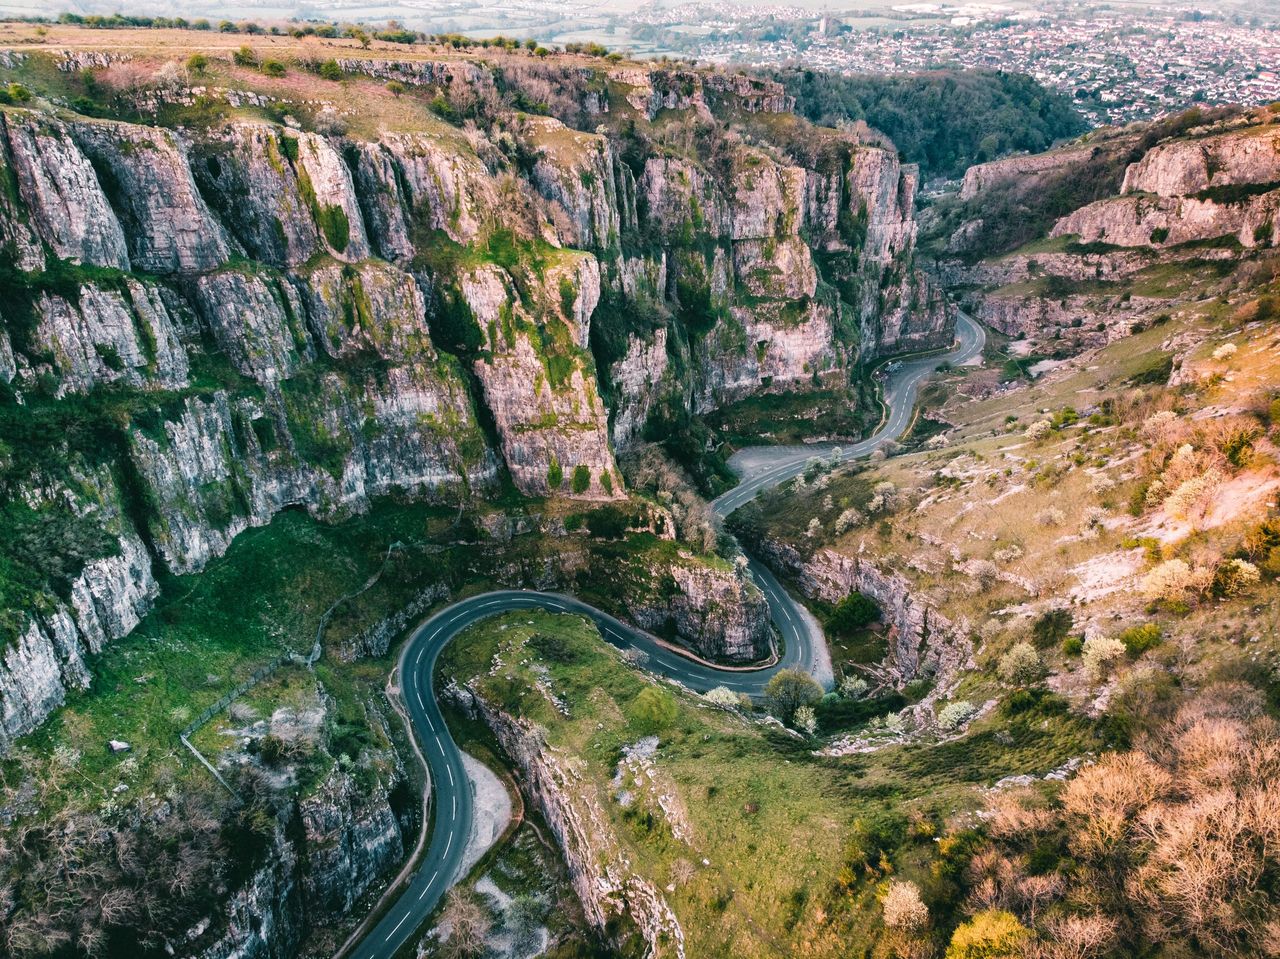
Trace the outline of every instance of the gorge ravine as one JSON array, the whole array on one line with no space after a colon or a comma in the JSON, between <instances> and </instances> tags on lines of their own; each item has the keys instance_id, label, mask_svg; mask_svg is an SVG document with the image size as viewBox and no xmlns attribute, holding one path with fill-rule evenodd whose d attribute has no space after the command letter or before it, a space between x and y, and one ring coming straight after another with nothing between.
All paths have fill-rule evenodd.
<instances>
[{"instance_id":1,"label":"gorge ravine","mask_svg":"<svg viewBox=\"0 0 1280 959\"><path fill-rule=\"evenodd\" d=\"M472 799L461 756L445 722L432 685L435 664L444 645L476 622L512 610L534 608L586 616L596 624L605 640L620 648L638 648L649 656L647 668L700 692L720 685L756 696L780 669L797 668L816 673L830 686L831 677L821 633L764 564L752 559L750 569L768 599L771 619L783 639L783 652L773 664L758 668L721 668L699 661L595 608L568 596L523 590L492 591L448 605L417 628L406 643L399 659L400 694L420 750L428 765L435 804L433 827L422 865L412 874L399 898L349 954L354 959L389 959L409 940L455 882L471 830ZM986 334L974 320L960 312L954 347L945 353L911 359L896 365L885 386L886 415L879 429L865 440L840 448L840 461L854 460L901 436L910 423L920 382L942 364L961 365L982 354ZM744 475L741 484L712 502L714 513L722 519L760 493L798 475L815 454L835 452L832 444L807 447L776 447L763 465Z\"/></svg>"}]
</instances>

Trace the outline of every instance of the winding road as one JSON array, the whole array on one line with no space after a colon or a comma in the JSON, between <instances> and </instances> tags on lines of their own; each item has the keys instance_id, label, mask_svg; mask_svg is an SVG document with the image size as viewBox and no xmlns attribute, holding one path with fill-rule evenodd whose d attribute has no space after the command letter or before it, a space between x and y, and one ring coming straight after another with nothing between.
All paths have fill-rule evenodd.
<instances>
[{"instance_id":1,"label":"winding road","mask_svg":"<svg viewBox=\"0 0 1280 959\"><path fill-rule=\"evenodd\" d=\"M768 667L718 667L695 659L597 609L566 595L517 590L489 592L454 603L419 626L405 643L399 662L400 694L433 783L434 799L430 839L421 863L386 913L349 952L352 959L389 959L409 940L457 879L472 827L472 796L459 751L450 734L433 692L432 677L441 649L463 630L480 620L512 610L538 609L583 615L595 622L605 640L619 648L638 648L648 653L648 669L701 692L719 686L757 696L774 673L784 668L804 669L830 685L831 668L825 642L813 618L793 599L764 565L751 561L750 572L765 593L784 653ZM921 380L944 363L962 364L981 353L986 335L977 323L961 312L958 319L956 344L950 352L893 363L885 393L888 416L869 439L838 448L841 462L857 458L902 435L910 422ZM833 443L799 447L774 447L739 460L743 482L711 503L715 515L722 519L760 493L802 473L815 455L831 456L837 447Z\"/></svg>"}]
</instances>

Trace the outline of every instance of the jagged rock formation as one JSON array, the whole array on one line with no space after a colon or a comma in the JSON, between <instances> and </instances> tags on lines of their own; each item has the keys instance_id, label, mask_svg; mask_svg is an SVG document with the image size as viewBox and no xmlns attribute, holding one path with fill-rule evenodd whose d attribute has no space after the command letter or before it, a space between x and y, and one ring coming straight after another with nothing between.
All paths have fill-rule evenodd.
<instances>
[{"instance_id":1,"label":"jagged rock formation","mask_svg":"<svg viewBox=\"0 0 1280 959\"><path fill-rule=\"evenodd\" d=\"M364 769L379 768L381 773L365 773L359 783L351 771L335 768L298 800L282 804L269 844L256 868L223 904L211 904L210 914L186 933L183 941L172 944L177 954L219 959L230 956L257 959L295 955L308 935L343 918L354 904L378 881L402 861L405 849L404 828L391 804L390 791L404 776L393 751L374 748L361 757Z\"/></svg>"},{"instance_id":2,"label":"jagged rock formation","mask_svg":"<svg viewBox=\"0 0 1280 959\"><path fill-rule=\"evenodd\" d=\"M500 86L563 77L578 116L558 119L499 111L472 133L440 122L366 139L256 120L217 118L172 128L12 107L1 116L0 159L12 188L0 193L0 235L8 252L0 317L0 375L10 408L52 426L43 437L6 426L18 455L3 464L6 498L46 503L57 526L72 531L97 501L114 503L110 522L65 583L46 582L27 622L0 639L0 747L32 728L89 676L84 657L132 628L155 596L152 563L178 574L199 571L240 533L295 505L325 519L350 515L385 493L452 499L493 490L503 469L520 492L608 500L625 496L614 449L635 442L660 406L702 412L755 394L846 382L857 361L884 352L939 344L950 336L946 305L913 261L915 174L886 149L796 121L781 87L768 81L688 70L531 65L500 76L481 62L404 63L351 60L346 68L494 103ZM765 652L761 599L738 577L675 565L675 592L636 600L635 615L718 656L743 659ZM661 123L672 109L706 119L709 141L678 155L636 134L634 124ZM196 103L192 90L157 89L135 100L137 110ZM765 115L778 124L745 137L719 132L719 118ZM231 103L278 103L251 91L203 89L201 96ZM114 60L62 58L59 70L96 69ZM93 471L98 492L86 499L72 471Z\"/></svg>"},{"instance_id":3,"label":"jagged rock formation","mask_svg":"<svg viewBox=\"0 0 1280 959\"><path fill-rule=\"evenodd\" d=\"M940 613L914 589L909 579L900 573L885 570L870 558L849 556L830 549L822 549L806 559L791 546L767 540L759 545L771 563L788 572L807 596L834 604L856 591L876 600L890 636L888 656L882 666L900 685L922 676L935 677L942 686L949 684L963 669L972 667L973 647L967 623L954 623Z\"/></svg>"},{"instance_id":4,"label":"jagged rock formation","mask_svg":"<svg viewBox=\"0 0 1280 959\"><path fill-rule=\"evenodd\" d=\"M667 955L685 959L684 935L677 916L660 888L636 871L617 839L593 787L584 783L571 758L547 746L543 734L529 723L507 713L468 690L459 691L465 707L485 720L505 751L522 771L522 783L554 834L567 866L571 882L590 924L605 935L619 919L636 929L649 955Z\"/></svg>"},{"instance_id":5,"label":"jagged rock formation","mask_svg":"<svg viewBox=\"0 0 1280 959\"><path fill-rule=\"evenodd\" d=\"M1063 218L1053 228L1051 236L1078 236L1085 242L1100 242L1123 247L1172 246L1233 236L1243 248L1275 243L1280 237L1276 218L1280 207L1280 131L1270 126L1256 127L1177 139L1154 146L1126 169L1120 196L1095 202Z\"/></svg>"},{"instance_id":6,"label":"jagged rock formation","mask_svg":"<svg viewBox=\"0 0 1280 959\"><path fill-rule=\"evenodd\" d=\"M1075 347L1100 345L1167 311L1158 294L1150 298L1130 293L1125 284L1136 284L1166 263L1185 262L1189 271L1212 261L1231 261L1280 241L1280 133L1265 112L1228 111L1212 118L1189 114L1150 125L1101 132L1085 142L1035 156L1013 157L974 167L967 172L960 196L970 215L949 237L948 251L964 256L984 233L983 202L994 202L1006 217L1019 210L1031 220L1054 211L1034 251L1023 248L975 263L948 261L940 266L942 285L960 291L970 312L1005 333L1055 341L1068 338ZM1064 213L1058 203L1077 195L1079 206Z\"/></svg>"}]
</instances>

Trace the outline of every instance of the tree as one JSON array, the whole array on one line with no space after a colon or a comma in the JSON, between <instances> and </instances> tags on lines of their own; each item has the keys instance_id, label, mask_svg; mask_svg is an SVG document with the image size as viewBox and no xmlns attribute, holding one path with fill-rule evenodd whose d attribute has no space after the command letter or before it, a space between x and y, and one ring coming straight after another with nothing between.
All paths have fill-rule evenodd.
<instances>
[{"instance_id":1,"label":"tree","mask_svg":"<svg viewBox=\"0 0 1280 959\"><path fill-rule=\"evenodd\" d=\"M1021 642L1016 644L1000 659L997 669L998 674L1002 681L1013 686L1028 686L1038 681L1044 674L1044 668L1037 650L1029 643Z\"/></svg>"},{"instance_id":2,"label":"tree","mask_svg":"<svg viewBox=\"0 0 1280 959\"><path fill-rule=\"evenodd\" d=\"M572 475L571 486L573 493L580 495L584 493L589 489L591 480L591 473L589 467L582 463L575 467Z\"/></svg>"},{"instance_id":3,"label":"tree","mask_svg":"<svg viewBox=\"0 0 1280 959\"><path fill-rule=\"evenodd\" d=\"M547 483L550 490L554 492L562 487L564 479L563 469L558 460L553 456L548 468Z\"/></svg>"},{"instance_id":4,"label":"tree","mask_svg":"<svg viewBox=\"0 0 1280 959\"><path fill-rule=\"evenodd\" d=\"M968 922L960 925L953 934L946 953L946 959L1014 959L1021 956L1030 933L1011 912L1000 910L985 910L978 913Z\"/></svg>"},{"instance_id":5,"label":"tree","mask_svg":"<svg viewBox=\"0 0 1280 959\"><path fill-rule=\"evenodd\" d=\"M318 69L318 74L324 79L332 81L341 81L344 77L344 73L341 67L335 59L328 59L322 63Z\"/></svg>"},{"instance_id":6,"label":"tree","mask_svg":"<svg viewBox=\"0 0 1280 959\"><path fill-rule=\"evenodd\" d=\"M371 38L369 34L361 28L352 26L347 31L349 37L356 40L363 49L368 49L371 44Z\"/></svg>"},{"instance_id":7,"label":"tree","mask_svg":"<svg viewBox=\"0 0 1280 959\"><path fill-rule=\"evenodd\" d=\"M823 689L808 673L792 669L782 669L770 679L765 688L765 696L770 712L785 723L791 723L797 710L802 706L812 706L822 697Z\"/></svg>"},{"instance_id":8,"label":"tree","mask_svg":"<svg viewBox=\"0 0 1280 959\"><path fill-rule=\"evenodd\" d=\"M395 80L391 80L386 85L386 89L397 99L405 93L407 88L401 81Z\"/></svg>"}]
</instances>

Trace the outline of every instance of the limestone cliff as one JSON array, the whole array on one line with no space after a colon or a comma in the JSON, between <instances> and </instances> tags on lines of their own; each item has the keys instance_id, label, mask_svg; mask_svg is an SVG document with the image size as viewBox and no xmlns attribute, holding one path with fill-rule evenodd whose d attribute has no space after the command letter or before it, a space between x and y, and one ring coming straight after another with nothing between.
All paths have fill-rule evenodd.
<instances>
[{"instance_id":1,"label":"limestone cliff","mask_svg":"<svg viewBox=\"0 0 1280 959\"><path fill-rule=\"evenodd\" d=\"M58 74L128 65L144 79L128 100L134 123L78 113L70 96L0 112L0 234L5 252L0 309L0 379L10 457L0 462L6 500L35 489L55 528L78 531L85 511L78 488L70 463L94 470L98 501L116 504L72 584L46 582L26 620L0 639L0 712L5 742L31 729L90 675L85 656L129 631L154 597L153 565L175 574L199 571L240 533L293 506L325 518L345 517L388 493L451 500L495 490L504 473L521 493L607 500L626 496L614 449L637 441L653 415L671 406L696 414L758 394L846 384L861 361L887 351L934 345L950 337L948 310L914 262L914 174L890 151L836 131L816 131L789 114L790 100L770 81L683 69L545 64L500 74L482 62L342 61L348 71L402 81L473 106L479 122L454 126L424 110L411 128L350 135L315 120L338 106L239 89L146 83L162 63L136 53L51 58ZM634 615L717 656L749 659L767 649L760 598L738 577L673 565L674 592L635 600ZM498 92L542 90L556 76L569 92L542 117L507 109ZM682 151L658 145L675 110L701 125ZM12 61L36 68L51 57L37 52ZM742 134L743 117L769 121Z\"/></svg>"}]
</instances>

